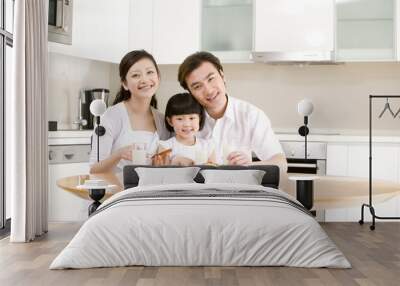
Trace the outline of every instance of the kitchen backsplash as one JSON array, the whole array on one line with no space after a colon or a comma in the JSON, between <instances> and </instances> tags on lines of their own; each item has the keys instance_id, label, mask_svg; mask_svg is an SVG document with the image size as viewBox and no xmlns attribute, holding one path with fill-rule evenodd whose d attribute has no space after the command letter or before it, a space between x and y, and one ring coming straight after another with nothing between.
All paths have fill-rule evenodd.
<instances>
[{"instance_id":1,"label":"kitchen backsplash","mask_svg":"<svg viewBox=\"0 0 400 286\"><path fill-rule=\"evenodd\" d=\"M105 88L109 88L111 79L110 77L111 71L111 64L98 61L88 60L59 54L49 53L49 77L48 92L49 96L48 101L48 120L58 122L58 129L76 129L78 125L72 125L73 121L77 120L78 116L78 99L80 88L94 88L98 87Z\"/></svg>"},{"instance_id":2,"label":"kitchen backsplash","mask_svg":"<svg viewBox=\"0 0 400 286\"><path fill-rule=\"evenodd\" d=\"M274 129L285 132L295 131L302 123L302 118L297 112L297 103L304 98L312 99L315 109L309 120L311 130L317 130L321 132L367 134L368 126L368 94L400 94L400 63L347 63L335 65L276 65L254 64L224 64L224 71L226 79L228 94L252 102L266 112L272 122ZM84 87L102 87L110 89L111 101L119 88L119 82L118 65L96 61L82 59L49 53L49 120L58 121L61 128L74 128L71 124L77 117L78 99L79 90ZM164 111L167 100L175 93L182 91L177 81L177 65L161 65L160 69L161 73L161 85L157 95L160 110ZM383 118L374 120L374 126L379 134L391 135L400 134L399 128L400 118L392 119L386 114ZM374 112L377 116L384 107L385 101L374 101ZM395 112L400 108L400 100L392 99L391 105Z\"/></svg>"}]
</instances>

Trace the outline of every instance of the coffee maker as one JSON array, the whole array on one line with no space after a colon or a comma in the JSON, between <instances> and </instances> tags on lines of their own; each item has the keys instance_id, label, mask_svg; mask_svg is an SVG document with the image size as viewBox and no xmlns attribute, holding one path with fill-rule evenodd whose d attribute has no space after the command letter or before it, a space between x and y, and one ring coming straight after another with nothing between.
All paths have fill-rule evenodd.
<instances>
[{"instance_id":1,"label":"coffee maker","mask_svg":"<svg viewBox=\"0 0 400 286\"><path fill-rule=\"evenodd\" d=\"M81 122L82 129L94 129L94 118L90 111L90 105L93 100L98 99L102 99L108 107L109 90L104 88L97 88L93 89L82 89L79 98L79 119L82 123Z\"/></svg>"}]
</instances>

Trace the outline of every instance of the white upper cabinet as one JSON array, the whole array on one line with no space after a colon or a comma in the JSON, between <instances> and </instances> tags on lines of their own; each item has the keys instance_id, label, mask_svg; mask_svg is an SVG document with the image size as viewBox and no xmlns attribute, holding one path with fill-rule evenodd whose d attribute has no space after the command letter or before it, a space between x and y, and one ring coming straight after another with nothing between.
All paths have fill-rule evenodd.
<instances>
[{"instance_id":1,"label":"white upper cabinet","mask_svg":"<svg viewBox=\"0 0 400 286\"><path fill-rule=\"evenodd\" d=\"M185 0L153 0L154 5L153 10L153 48L152 53L156 60L160 64L179 64L189 55L200 49L200 0L193 0L189 1Z\"/></svg>"},{"instance_id":2,"label":"white upper cabinet","mask_svg":"<svg viewBox=\"0 0 400 286\"><path fill-rule=\"evenodd\" d=\"M337 60L348 61L392 61L396 59L396 48L395 39L396 29L395 25L396 21L396 0L336 0L337 20L337 37Z\"/></svg>"},{"instance_id":3,"label":"white upper cabinet","mask_svg":"<svg viewBox=\"0 0 400 286\"><path fill-rule=\"evenodd\" d=\"M254 52L311 52L316 51L333 52L334 48L334 0L278 0L255 0L255 25Z\"/></svg>"},{"instance_id":4,"label":"white upper cabinet","mask_svg":"<svg viewBox=\"0 0 400 286\"><path fill-rule=\"evenodd\" d=\"M73 10L73 22L72 45L67 45L49 42L49 51L80 57L102 61L118 63L122 57L128 50L128 34L129 4L129 0L110 1L106 0L87 0L83 1L74 1Z\"/></svg>"},{"instance_id":5,"label":"white upper cabinet","mask_svg":"<svg viewBox=\"0 0 400 286\"><path fill-rule=\"evenodd\" d=\"M398 18L400 9L399 0L237 0L121 0L117 1L101 0L74 1L73 10L72 46L49 42L49 51L91 59L118 63L129 50L144 49L153 54L159 64L180 64L187 55L200 50L213 51L223 62L250 62L250 51L254 60L267 61L330 61L335 59L339 61L395 61L400 55L400 45L395 43L400 39L397 35L400 25Z\"/></svg>"},{"instance_id":6,"label":"white upper cabinet","mask_svg":"<svg viewBox=\"0 0 400 286\"><path fill-rule=\"evenodd\" d=\"M236 62L249 61L253 43L253 0L203 0L201 10L201 49L215 53L223 61Z\"/></svg>"},{"instance_id":7,"label":"white upper cabinet","mask_svg":"<svg viewBox=\"0 0 400 286\"><path fill-rule=\"evenodd\" d=\"M129 50L138 50L143 49L148 52L152 53L153 49L153 0L130 0L129 27L128 31L129 35Z\"/></svg>"},{"instance_id":8,"label":"white upper cabinet","mask_svg":"<svg viewBox=\"0 0 400 286\"><path fill-rule=\"evenodd\" d=\"M119 63L122 57L129 51L136 49L144 49L153 54L159 64L180 64L186 56L200 49L200 0L189 1L181 0L121 0L117 1L101 0L86 0L84 1L75 1L73 8L73 34L72 45L66 45L49 42L49 51L80 57L108 62Z\"/></svg>"}]
</instances>

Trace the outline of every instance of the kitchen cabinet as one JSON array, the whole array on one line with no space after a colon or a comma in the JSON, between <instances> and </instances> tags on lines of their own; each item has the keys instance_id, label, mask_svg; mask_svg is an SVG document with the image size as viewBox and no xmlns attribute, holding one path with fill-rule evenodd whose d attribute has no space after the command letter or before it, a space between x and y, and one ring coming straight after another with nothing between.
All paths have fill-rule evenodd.
<instances>
[{"instance_id":1,"label":"kitchen cabinet","mask_svg":"<svg viewBox=\"0 0 400 286\"><path fill-rule=\"evenodd\" d=\"M66 45L49 42L49 51L68 55L114 63L118 63L127 52L137 49L144 49L153 54L158 64L180 64L187 55L199 50L200 46L200 0L191 1L179 0L164 1L160 0L122 0L114 2L105 0L88 0L84 1L74 1L72 45Z\"/></svg>"},{"instance_id":2,"label":"kitchen cabinet","mask_svg":"<svg viewBox=\"0 0 400 286\"><path fill-rule=\"evenodd\" d=\"M392 61L396 59L396 35L398 32L396 25L398 15L397 11L399 8L395 0L336 0L336 59L340 61Z\"/></svg>"},{"instance_id":3,"label":"kitchen cabinet","mask_svg":"<svg viewBox=\"0 0 400 286\"><path fill-rule=\"evenodd\" d=\"M145 0L132 0L130 8L129 25L129 50L144 49L153 54L158 64L180 64L186 56L199 50L200 46L200 41L199 37L200 31L200 0L189 1L181 0L169 0L171 1L155 0L151 1Z\"/></svg>"},{"instance_id":4,"label":"kitchen cabinet","mask_svg":"<svg viewBox=\"0 0 400 286\"><path fill-rule=\"evenodd\" d=\"M250 62L250 55L253 45L253 0L203 0L201 10L201 49L212 52L221 59L222 62Z\"/></svg>"},{"instance_id":5,"label":"kitchen cabinet","mask_svg":"<svg viewBox=\"0 0 400 286\"><path fill-rule=\"evenodd\" d=\"M282 52L301 52L312 58L312 52L336 53L336 61L393 61L400 56L400 45L396 43L400 25L398 19L400 12L399 0L300 0L296 1L286 0L277 1L273 0L163 0L122 0L114 2L105 0L74 1L73 10L73 25L72 46L49 42L49 51L96 60L118 63L126 52L136 49L144 49L153 54L159 64L180 64L187 55L199 50L211 51L224 62L251 62L249 53Z\"/></svg>"},{"instance_id":6,"label":"kitchen cabinet","mask_svg":"<svg viewBox=\"0 0 400 286\"><path fill-rule=\"evenodd\" d=\"M89 163L70 163L68 164L49 164L49 183L48 187L49 193L48 201L49 217L49 221L83 221L87 219L88 215L88 208L92 201L82 199L58 187L56 183L58 179L69 176L80 175L89 173Z\"/></svg>"},{"instance_id":7,"label":"kitchen cabinet","mask_svg":"<svg viewBox=\"0 0 400 286\"><path fill-rule=\"evenodd\" d=\"M334 51L334 4L333 0L300 0L296 1L286 0L277 1L273 0L255 0L255 26L254 52L296 52L319 51Z\"/></svg>"},{"instance_id":8,"label":"kitchen cabinet","mask_svg":"<svg viewBox=\"0 0 400 286\"><path fill-rule=\"evenodd\" d=\"M348 150L348 146L343 144L342 144L331 143L327 145L327 159L326 174L332 176L346 176L347 174L347 164Z\"/></svg>"},{"instance_id":9,"label":"kitchen cabinet","mask_svg":"<svg viewBox=\"0 0 400 286\"><path fill-rule=\"evenodd\" d=\"M344 176L369 178L369 152L368 143L328 143L327 150L327 175L334 176ZM381 179L396 182L400 182L400 145L392 143L375 143L373 146L372 167L374 179ZM361 205L352 208L340 209L332 209L326 210L325 217L327 221L359 221ZM377 214L381 216L400 216L400 196L394 198L379 204L375 204ZM365 191L365 202L368 203L368 188ZM368 210L365 214L367 220L372 219Z\"/></svg>"},{"instance_id":10,"label":"kitchen cabinet","mask_svg":"<svg viewBox=\"0 0 400 286\"><path fill-rule=\"evenodd\" d=\"M79 57L108 62L119 63L124 54L129 50L129 41L128 32L130 28L129 25L130 0L109 1L107 0L87 0L83 1L74 1L73 10L73 20L72 45L67 45L49 42L49 51Z\"/></svg>"},{"instance_id":11,"label":"kitchen cabinet","mask_svg":"<svg viewBox=\"0 0 400 286\"><path fill-rule=\"evenodd\" d=\"M184 0L153 0L153 38L153 46L152 53L156 60L160 64L180 64L189 55L199 50L200 46L200 41L199 37L200 31L200 0L194 0L190 1Z\"/></svg>"},{"instance_id":12,"label":"kitchen cabinet","mask_svg":"<svg viewBox=\"0 0 400 286\"><path fill-rule=\"evenodd\" d=\"M143 49L151 53L152 53L153 49L153 1L145 0L130 0L129 25L128 34L129 40L129 50L138 50Z\"/></svg>"},{"instance_id":13,"label":"kitchen cabinet","mask_svg":"<svg viewBox=\"0 0 400 286\"><path fill-rule=\"evenodd\" d=\"M327 175L336 176L346 176L368 178L369 174L369 152L368 143L329 143L327 147ZM373 146L373 178L397 182L399 180L398 176L399 162L398 154L400 151L400 144L382 143L375 143Z\"/></svg>"}]
</instances>

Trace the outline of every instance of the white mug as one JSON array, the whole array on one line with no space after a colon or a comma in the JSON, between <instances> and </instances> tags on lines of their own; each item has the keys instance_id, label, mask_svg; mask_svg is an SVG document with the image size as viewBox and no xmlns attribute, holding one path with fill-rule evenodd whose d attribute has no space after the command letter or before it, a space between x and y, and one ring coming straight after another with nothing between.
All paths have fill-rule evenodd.
<instances>
[{"instance_id":1,"label":"white mug","mask_svg":"<svg viewBox=\"0 0 400 286\"><path fill-rule=\"evenodd\" d=\"M223 144L222 153L223 159L223 163L224 165L228 165L229 163L228 158L229 154L237 150L236 149L234 146L227 144Z\"/></svg>"},{"instance_id":2,"label":"white mug","mask_svg":"<svg viewBox=\"0 0 400 286\"><path fill-rule=\"evenodd\" d=\"M228 165L229 163L228 157L230 153L237 151L243 152L250 160L251 161L252 156L251 152L252 151L247 148L242 146L235 146L227 144L224 144L223 147L222 151L223 159L223 163L224 165Z\"/></svg>"},{"instance_id":3,"label":"white mug","mask_svg":"<svg viewBox=\"0 0 400 286\"><path fill-rule=\"evenodd\" d=\"M132 164L136 165L140 165L147 164L148 159L147 152L147 145L148 144L139 142L140 143L133 143L132 146Z\"/></svg>"}]
</instances>

